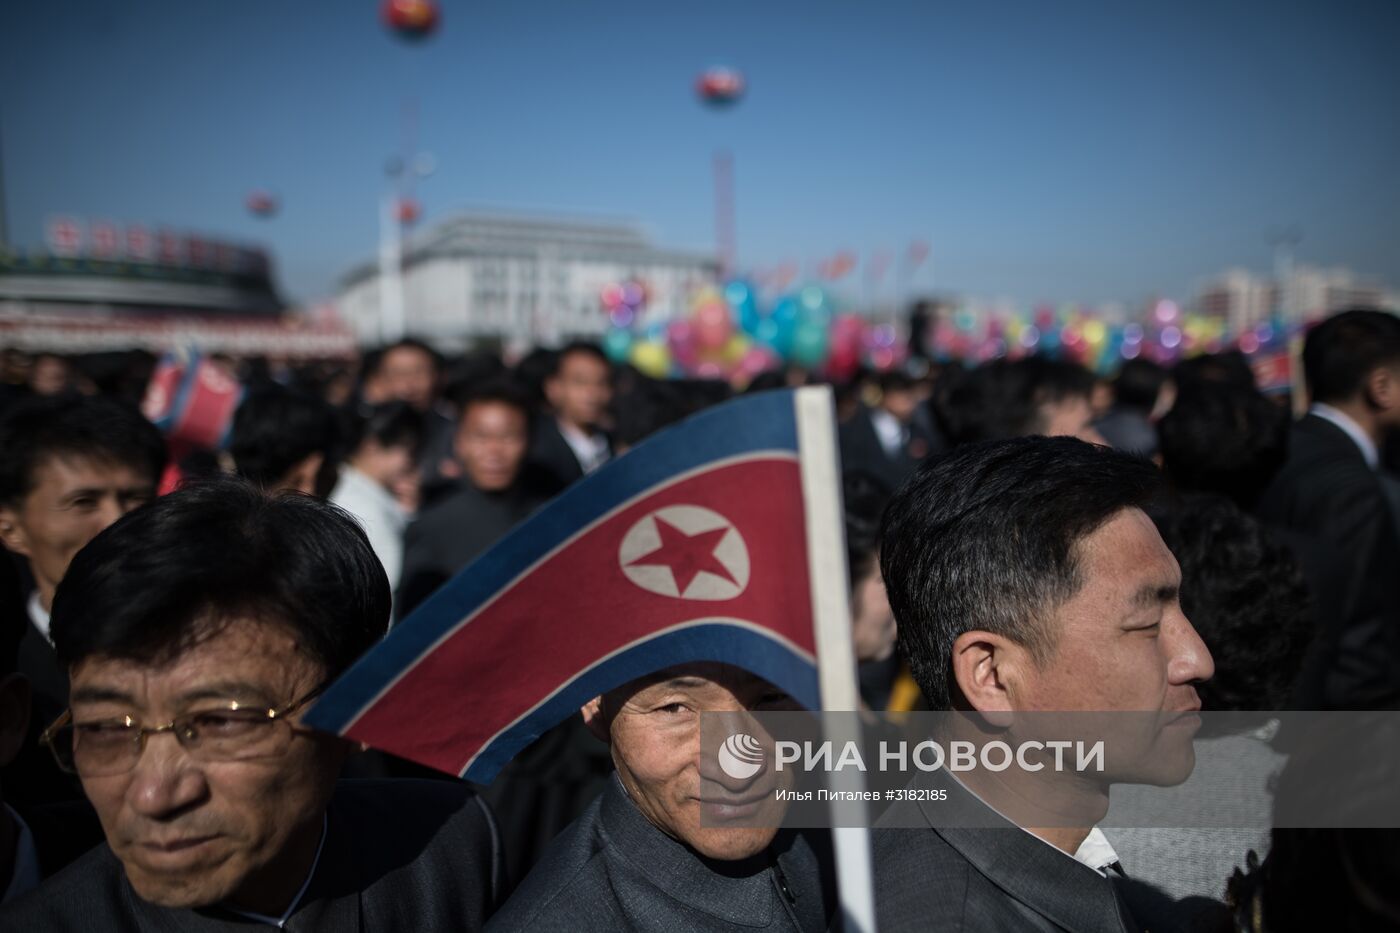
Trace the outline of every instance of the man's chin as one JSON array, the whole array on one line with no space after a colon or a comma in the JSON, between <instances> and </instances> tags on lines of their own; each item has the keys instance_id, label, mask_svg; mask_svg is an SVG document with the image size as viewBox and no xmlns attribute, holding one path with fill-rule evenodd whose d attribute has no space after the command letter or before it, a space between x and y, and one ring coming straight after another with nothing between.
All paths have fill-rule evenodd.
<instances>
[{"instance_id":1,"label":"man's chin","mask_svg":"<svg viewBox=\"0 0 1400 933\"><path fill-rule=\"evenodd\" d=\"M776 834L776 827L701 827L685 840L690 847L707 858L723 861L735 861L745 859L758 854L767 848Z\"/></svg>"},{"instance_id":2,"label":"man's chin","mask_svg":"<svg viewBox=\"0 0 1400 933\"><path fill-rule=\"evenodd\" d=\"M202 875L194 877L169 877L148 874L127 869L127 877L135 893L144 901L167 909L195 909L215 905L227 899L233 887L216 876Z\"/></svg>"}]
</instances>

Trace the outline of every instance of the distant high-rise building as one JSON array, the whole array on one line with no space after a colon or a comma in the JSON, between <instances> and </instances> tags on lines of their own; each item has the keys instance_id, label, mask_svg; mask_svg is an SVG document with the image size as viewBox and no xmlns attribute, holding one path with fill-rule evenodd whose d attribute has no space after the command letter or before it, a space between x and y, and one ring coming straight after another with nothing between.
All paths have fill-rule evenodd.
<instances>
[{"instance_id":1,"label":"distant high-rise building","mask_svg":"<svg viewBox=\"0 0 1400 933\"><path fill-rule=\"evenodd\" d=\"M1232 269L1207 283L1195 299L1195 309L1200 314L1225 318L1229 331L1236 333L1276 316L1286 323L1292 324L1315 320L1348 308L1389 308L1389 297L1382 286L1360 280L1352 271L1342 268L1323 269L1307 266L1290 267L1287 276L1281 281L1265 278L1240 269Z\"/></svg>"},{"instance_id":2,"label":"distant high-rise building","mask_svg":"<svg viewBox=\"0 0 1400 933\"><path fill-rule=\"evenodd\" d=\"M1196 300L1196 311L1202 315L1224 318L1229 332L1238 333L1268 319L1272 312L1275 299L1275 289L1271 282L1241 269L1232 269L1212 281L1201 291Z\"/></svg>"},{"instance_id":3,"label":"distant high-rise building","mask_svg":"<svg viewBox=\"0 0 1400 933\"><path fill-rule=\"evenodd\" d=\"M600 292L609 285L634 280L643 283L648 295L642 321L670 318L681 312L692 288L718 280L718 264L712 256L660 249L652 244L636 226L612 221L464 212L411 239L403 251L404 332L450 350L483 340L519 345L556 342L575 337L598 337L608 328L609 319L600 302ZM336 305L364 345L380 340L380 281L378 264L368 262L347 274Z\"/></svg>"}]
</instances>

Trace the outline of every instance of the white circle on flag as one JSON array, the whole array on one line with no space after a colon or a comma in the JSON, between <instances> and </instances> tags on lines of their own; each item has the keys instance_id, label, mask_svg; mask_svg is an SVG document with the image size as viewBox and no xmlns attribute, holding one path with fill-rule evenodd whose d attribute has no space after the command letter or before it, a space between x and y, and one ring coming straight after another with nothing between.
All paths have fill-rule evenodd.
<instances>
[{"instance_id":1,"label":"white circle on flag","mask_svg":"<svg viewBox=\"0 0 1400 933\"><path fill-rule=\"evenodd\" d=\"M647 591L674 598L715 601L732 599L744 592L750 577L750 559L744 540L732 523L722 515L707 508L691 505L675 505L658 509L636 522L625 535L619 549L619 565L629 580Z\"/></svg>"}]
</instances>

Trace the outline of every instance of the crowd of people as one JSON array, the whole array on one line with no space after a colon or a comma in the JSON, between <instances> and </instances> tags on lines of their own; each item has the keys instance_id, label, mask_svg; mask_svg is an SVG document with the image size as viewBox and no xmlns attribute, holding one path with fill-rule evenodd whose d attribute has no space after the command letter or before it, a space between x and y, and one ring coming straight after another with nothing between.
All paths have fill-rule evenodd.
<instances>
[{"instance_id":1,"label":"crowd of people","mask_svg":"<svg viewBox=\"0 0 1400 933\"><path fill-rule=\"evenodd\" d=\"M355 366L220 359L245 390L221 450L170 444L138 409L154 361L135 353L80 360L5 352L0 369L0 784L0 930L229 930L264 924L288 930L826 930L842 926L829 833L718 825L700 818L710 792L732 799L748 786L699 760L699 711L790 709L792 699L748 670L706 662L663 669L597 697L518 756L491 786L478 787L302 727L298 716L368 648L544 503L656 432L737 392L724 382L649 379L581 341L508 362L486 351L449 360L410 338L367 354ZM1290 710L1400 709L1400 317L1356 309L1312 326L1301 356L1307 399L1262 394L1243 355L1229 351L1165 366L1133 359L1107 380L1070 361L1034 356L969 365L924 360L835 386L853 641L862 705L873 712L1248 711L1251 729L1205 737L1232 766L1195 779L1239 786L1265 827L1275 794L1304 793L1273 717ZM872 829L874 904L880 930L1268 931L1400 929L1400 838L1394 829L1272 829L950 827L916 812ZM793 369L758 376L745 393L811 384L819 376ZM941 774L939 792L985 807L976 785ZM1381 794L1364 772L1330 795Z\"/></svg>"}]
</instances>

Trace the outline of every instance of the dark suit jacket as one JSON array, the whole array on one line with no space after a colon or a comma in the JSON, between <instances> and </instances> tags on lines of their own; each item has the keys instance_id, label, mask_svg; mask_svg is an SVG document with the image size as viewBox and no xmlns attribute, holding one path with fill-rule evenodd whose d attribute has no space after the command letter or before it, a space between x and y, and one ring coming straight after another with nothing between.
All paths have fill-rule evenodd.
<instances>
[{"instance_id":1,"label":"dark suit jacket","mask_svg":"<svg viewBox=\"0 0 1400 933\"><path fill-rule=\"evenodd\" d=\"M546 498L553 497L584 476L584 471L572 449L564 438L554 417L546 415L535 419L523 476L523 484L530 490Z\"/></svg>"},{"instance_id":2,"label":"dark suit jacket","mask_svg":"<svg viewBox=\"0 0 1400 933\"><path fill-rule=\"evenodd\" d=\"M1326 651L1323 695L1328 709L1384 709L1400 705L1400 540L1382 483L1346 432L1326 420L1309 414L1292 427L1288 462L1262 496L1256 511L1262 520L1323 540L1342 555L1348 574L1340 605L1322 607L1325 614L1320 638Z\"/></svg>"},{"instance_id":3,"label":"dark suit jacket","mask_svg":"<svg viewBox=\"0 0 1400 933\"><path fill-rule=\"evenodd\" d=\"M446 782L341 782L327 813L327 834L311 884L284 929L333 933L373 931L479 930L496 904L503 886L501 845L490 810L463 785ZM217 908L196 910L163 908L141 900L130 886L119 861L105 843L0 913L0 930L6 933L128 931L183 933L245 933L259 925Z\"/></svg>"},{"instance_id":4,"label":"dark suit jacket","mask_svg":"<svg viewBox=\"0 0 1400 933\"><path fill-rule=\"evenodd\" d=\"M4 769L3 784L6 801L19 806L84 800L77 778L60 771L50 751L38 742L42 733L67 708L68 680L66 673L60 666L53 648L25 614L23 633L18 649L16 669L29 679L31 687L31 715L25 742L15 759Z\"/></svg>"},{"instance_id":5,"label":"dark suit jacket","mask_svg":"<svg viewBox=\"0 0 1400 933\"><path fill-rule=\"evenodd\" d=\"M880 932L931 931L954 933L1001 933L1007 931L1035 931L1039 933L1134 933L1138 930L1112 880L989 812L972 794L940 772L918 776L912 787L944 789L948 795L945 801L898 803L885 812L872 834L877 919ZM975 807L984 813L976 822L1004 824L999 828L948 827L950 810Z\"/></svg>"},{"instance_id":6,"label":"dark suit jacket","mask_svg":"<svg viewBox=\"0 0 1400 933\"><path fill-rule=\"evenodd\" d=\"M916 418L906 428L908 439L892 458L881 444L873 422L871 410L863 405L845 422L838 427L838 438L843 472L863 471L881 480L893 493L926 456L937 451L941 447Z\"/></svg>"},{"instance_id":7,"label":"dark suit jacket","mask_svg":"<svg viewBox=\"0 0 1400 933\"><path fill-rule=\"evenodd\" d=\"M483 493L463 480L452 494L424 510L405 532L403 570L395 607L396 617L402 618L444 583L487 550L535 509L541 500L517 488L499 493Z\"/></svg>"},{"instance_id":8,"label":"dark suit jacket","mask_svg":"<svg viewBox=\"0 0 1400 933\"><path fill-rule=\"evenodd\" d=\"M824 881L821 857L805 835L781 833L767 852L740 863L715 862L702 857L648 823L615 778L581 818L556 839L553 846L487 927L496 933L527 931L574 933L630 931L812 931L825 930L830 917L829 880Z\"/></svg>"}]
</instances>

